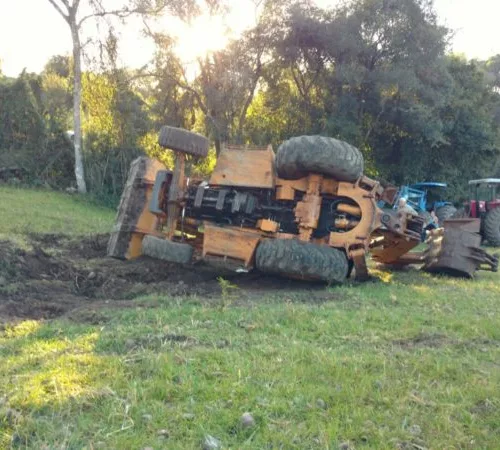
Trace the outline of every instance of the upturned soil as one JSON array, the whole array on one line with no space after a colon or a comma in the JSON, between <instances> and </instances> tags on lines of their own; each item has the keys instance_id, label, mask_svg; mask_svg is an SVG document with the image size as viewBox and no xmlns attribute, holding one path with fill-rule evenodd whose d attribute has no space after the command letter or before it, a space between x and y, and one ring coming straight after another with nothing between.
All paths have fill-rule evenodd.
<instances>
[{"instance_id":1,"label":"upturned soil","mask_svg":"<svg viewBox=\"0 0 500 450\"><path fill-rule=\"evenodd\" d=\"M32 318L36 319L57 317L79 310L87 310L102 306L123 308L137 305L131 299L151 294L185 298L194 297L210 302L221 298L221 284L217 279L222 276L238 288L231 291L233 304L255 301L267 294L283 295L284 300L292 290L295 294L310 292L307 300L324 301L332 298L332 293L327 291L324 286L268 276L255 272L240 274L219 270L200 261L186 267L144 257L131 261L122 261L107 257L106 249L109 236L104 234L78 239L64 235L48 234L33 234L28 236L28 244L22 248L9 241L0 241L0 322L9 322L16 319Z\"/></svg>"}]
</instances>

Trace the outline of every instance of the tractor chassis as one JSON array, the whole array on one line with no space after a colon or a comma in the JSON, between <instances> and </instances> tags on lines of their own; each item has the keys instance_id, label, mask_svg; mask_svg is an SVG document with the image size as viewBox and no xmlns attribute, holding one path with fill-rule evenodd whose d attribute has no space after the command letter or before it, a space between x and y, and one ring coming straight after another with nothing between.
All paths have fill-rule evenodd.
<instances>
[{"instance_id":1,"label":"tractor chassis","mask_svg":"<svg viewBox=\"0 0 500 450\"><path fill-rule=\"evenodd\" d=\"M224 173L216 169L209 183L189 180L184 173L184 155L179 155L174 171L168 171L156 161L146 158L138 158L132 165L108 251L111 256L127 259L141 255L140 241L147 233L192 245L201 259L247 271L254 267L256 247L262 239L294 239L342 249L354 267L357 280L368 279L366 255L370 248L375 230L384 229L392 242L405 242L394 250L398 256L419 244L422 225L419 218L412 218L406 214L379 210L376 203L382 198L390 202L395 190L385 191L377 181L363 176L354 183L340 182L318 174L312 174L297 180L287 180L276 177L266 177L272 170L272 150L268 148L249 149L231 148L233 158L252 152L252 157L262 164L261 176L254 174L252 187L214 184L213 181L230 180L235 178L230 165L222 166ZM332 223L336 226L332 231L326 224ZM133 189L139 189L142 194L132 193ZM388 242L383 234L379 234L383 241Z\"/></svg>"}]
</instances>

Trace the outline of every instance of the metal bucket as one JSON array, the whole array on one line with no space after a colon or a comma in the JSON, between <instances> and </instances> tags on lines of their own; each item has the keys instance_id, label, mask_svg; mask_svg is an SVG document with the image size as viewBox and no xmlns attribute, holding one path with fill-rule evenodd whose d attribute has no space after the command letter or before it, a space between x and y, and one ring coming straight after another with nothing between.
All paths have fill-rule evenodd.
<instances>
[{"instance_id":1,"label":"metal bucket","mask_svg":"<svg viewBox=\"0 0 500 450\"><path fill-rule=\"evenodd\" d=\"M423 270L432 273L439 273L457 277L468 278L472 278L477 270L483 270L498 271L498 257L490 255L484 250L480 248L481 243L480 228L480 219L452 219L444 222L444 227L430 232L427 241L428 247L424 254L424 263Z\"/></svg>"}]
</instances>

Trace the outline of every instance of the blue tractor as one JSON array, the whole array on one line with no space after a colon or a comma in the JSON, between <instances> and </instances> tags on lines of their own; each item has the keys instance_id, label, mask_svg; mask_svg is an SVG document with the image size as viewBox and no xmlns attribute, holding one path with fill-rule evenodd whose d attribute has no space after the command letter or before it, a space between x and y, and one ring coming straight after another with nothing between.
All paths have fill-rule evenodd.
<instances>
[{"instance_id":1,"label":"blue tractor","mask_svg":"<svg viewBox=\"0 0 500 450\"><path fill-rule=\"evenodd\" d=\"M447 184L438 182L420 182L410 185L405 185L401 187L396 198L395 207L397 208L399 198L405 198L408 205L412 207L418 214L424 216L428 222L427 228L435 228L439 225L442 225L444 221L450 218L456 213L456 209L451 202L444 200ZM433 210L438 220L438 224L429 214Z\"/></svg>"}]
</instances>

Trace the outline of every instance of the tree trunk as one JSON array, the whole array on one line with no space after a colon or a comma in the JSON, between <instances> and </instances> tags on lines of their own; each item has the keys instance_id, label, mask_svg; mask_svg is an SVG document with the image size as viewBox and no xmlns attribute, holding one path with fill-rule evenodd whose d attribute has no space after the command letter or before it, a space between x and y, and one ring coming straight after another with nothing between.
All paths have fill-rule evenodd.
<instances>
[{"instance_id":1,"label":"tree trunk","mask_svg":"<svg viewBox=\"0 0 500 450\"><path fill-rule=\"evenodd\" d=\"M82 150L81 114L82 79L81 60L81 47L78 29L76 24L70 23L73 45L74 75L73 98L74 141L75 163L75 174L78 192L83 194L87 192L86 184L84 176L84 172Z\"/></svg>"},{"instance_id":2,"label":"tree trunk","mask_svg":"<svg viewBox=\"0 0 500 450\"><path fill-rule=\"evenodd\" d=\"M221 145L221 141L219 137L217 135L214 140L215 141L216 157L217 158L219 157L221 150L222 146Z\"/></svg>"},{"instance_id":3,"label":"tree trunk","mask_svg":"<svg viewBox=\"0 0 500 450\"><path fill-rule=\"evenodd\" d=\"M259 62L252 84L249 94L246 100L240 115L239 119L237 135L237 141L239 144L243 144L243 131L247 116L247 112L253 99L255 95L255 91L260 77L261 70L261 66Z\"/></svg>"}]
</instances>

